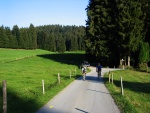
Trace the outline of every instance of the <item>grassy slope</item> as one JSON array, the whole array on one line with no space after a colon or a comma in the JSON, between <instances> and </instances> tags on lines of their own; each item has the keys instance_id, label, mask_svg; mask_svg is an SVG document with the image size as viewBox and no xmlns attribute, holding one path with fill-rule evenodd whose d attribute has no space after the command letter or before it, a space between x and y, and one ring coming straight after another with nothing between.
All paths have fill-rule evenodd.
<instances>
[{"instance_id":1,"label":"grassy slope","mask_svg":"<svg viewBox=\"0 0 150 113\"><path fill-rule=\"evenodd\" d=\"M122 111L124 113L147 113L149 112L150 100L150 75L148 73L144 73L135 71L128 70L125 70L121 71L117 71L113 72L114 74L114 83L113 85L108 83L108 74L107 76L106 74L104 79L107 87L114 98L116 102ZM124 96L121 95L120 82L120 76L124 77L123 78L124 94Z\"/></svg>"},{"instance_id":2,"label":"grassy slope","mask_svg":"<svg viewBox=\"0 0 150 113\"><path fill-rule=\"evenodd\" d=\"M8 99L8 113L33 113L35 112L42 106L47 102L60 91L70 83L78 76L80 76L80 69L78 68L78 64L84 59L84 55L82 51L82 53L76 53L57 54L53 53L49 54L49 52L40 50L33 51L21 50L7 50L1 51L2 50L1 48L0 52L0 61L5 58L6 55L7 59L7 63L5 59L5 63L0 63L0 81L5 80L7 81ZM24 58L24 56L29 56L32 54L33 56L28 58L17 60L12 60L12 55L14 57L13 58L18 57ZM45 90L46 92L43 96L42 91L42 79L44 79L45 85ZM58 72L59 74L60 72L61 81L60 85L59 83L58 85L57 76ZM3 106L2 105L2 91L0 94L0 106ZM72 71L73 77L69 80L70 70ZM75 76L75 67L77 71ZM0 88L2 88L2 84L0 84ZM0 112L2 112L2 107L1 107ZM36 54L42 54L37 56L36 55ZM3 56L1 56L2 53Z\"/></svg>"},{"instance_id":3,"label":"grassy slope","mask_svg":"<svg viewBox=\"0 0 150 113\"><path fill-rule=\"evenodd\" d=\"M0 48L0 63L8 62L21 59L29 57L36 56L38 54L49 54L50 52L43 50L38 49L36 50L25 50L21 49L23 50L19 49L21 50L11 49L6 49Z\"/></svg>"}]
</instances>

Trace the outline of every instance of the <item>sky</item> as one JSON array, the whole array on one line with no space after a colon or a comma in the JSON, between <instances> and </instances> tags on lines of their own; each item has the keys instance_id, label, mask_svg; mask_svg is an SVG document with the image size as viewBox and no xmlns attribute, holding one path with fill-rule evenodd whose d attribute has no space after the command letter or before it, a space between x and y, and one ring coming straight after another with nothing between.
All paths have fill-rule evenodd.
<instances>
[{"instance_id":1,"label":"sky","mask_svg":"<svg viewBox=\"0 0 150 113\"><path fill-rule=\"evenodd\" d=\"M86 9L89 0L0 0L0 27L1 25L6 26L11 28L15 25L18 25L19 28L24 27L29 27L31 23L35 26L46 25L53 25L57 24L62 25L72 25L81 26L81 25L85 26L87 18Z\"/></svg>"}]
</instances>

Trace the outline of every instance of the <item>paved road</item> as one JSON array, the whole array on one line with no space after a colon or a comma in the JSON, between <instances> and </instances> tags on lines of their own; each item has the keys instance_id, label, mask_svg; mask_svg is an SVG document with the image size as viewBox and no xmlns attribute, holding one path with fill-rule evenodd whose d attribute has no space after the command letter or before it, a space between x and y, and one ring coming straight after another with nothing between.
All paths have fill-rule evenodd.
<instances>
[{"instance_id":1,"label":"paved road","mask_svg":"<svg viewBox=\"0 0 150 113\"><path fill-rule=\"evenodd\" d=\"M102 78L99 80L97 80L97 74L94 67L90 67L92 71L86 75L86 81L83 81L82 78L77 79L57 95L51 100L43 107L38 111L35 113L120 113L119 109L118 108L115 104L114 101L106 88L103 82ZM108 69L103 68L102 71L102 77L105 72L108 72Z\"/></svg>"}]
</instances>

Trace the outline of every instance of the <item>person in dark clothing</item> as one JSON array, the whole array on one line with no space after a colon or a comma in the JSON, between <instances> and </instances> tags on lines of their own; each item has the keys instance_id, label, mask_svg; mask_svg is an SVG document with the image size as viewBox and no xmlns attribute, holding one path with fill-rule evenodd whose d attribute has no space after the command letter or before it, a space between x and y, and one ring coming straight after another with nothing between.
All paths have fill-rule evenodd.
<instances>
[{"instance_id":1,"label":"person in dark clothing","mask_svg":"<svg viewBox=\"0 0 150 113\"><path fill-rule=\"evenodd\" d=\"M98 79L100 79L102 68L102 67L99 62L97 66L96 65L96 70L98 77Z\"/></svg>"}]
</instances>

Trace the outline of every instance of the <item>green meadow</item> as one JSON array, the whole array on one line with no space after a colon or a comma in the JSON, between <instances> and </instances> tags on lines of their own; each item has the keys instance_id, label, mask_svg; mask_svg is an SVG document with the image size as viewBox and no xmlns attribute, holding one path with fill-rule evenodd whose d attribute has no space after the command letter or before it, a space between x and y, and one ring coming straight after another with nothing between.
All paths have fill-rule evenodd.
<instances>
[{"instance_id":1,"label":"green meadow","mask_svg":"<svg viewBox=\"0 0 150 113\"><path fill-rule=\"evenodd\" d=\"M121 110L122 113L149 113L150 111L149 106L150 108L150 74L145 72L141 72L130 70L119 70L121 71L116 71L109 73L112 74L113 72L113 84L108 82L108 74L105 74L104 81L105 79L105 84L108 89L113 97L115 101ZM121 95L121 85L120 78L122 75L124 91L124 95Z\"/></svg>"},{"instance_id":2,"label":"green meadow","mask_svg":"<svg viewBox=\"0 0 150 113\"><path fill-rule=\"evenodd\" d=\"M0 49L0 83L1 81L0 88L2 89L2 83L3 79L7 81L7 109L8 113L35 113L38 109L44 105L57 94L73 81L81 75L80 65L86 58L83 51L76 52L56 53L38 49L36 50L26 50L4 49ZM113 84L108 82L108 76L106 73L104 79L106 86L110 92L122 113L148 113L150 104L150 74L145 72L141 72L129 70L122 70L118 71L110 72L114 74L114 80ZM120 76L123 76L124 95L121 95L120 80ZM2 90L0 92L0 113L3 111L2 104ZM45 83L45 94L42 93L42 79ZM61 80L59 85L57 78L59 72ZM72 75L70 80L70 70Z\"/></svg>"},{"instance_id":3,"label":"green meadow","mask_svg":"<svg viewBox=\"0 0 150 113\"><path fill-rule=\"evenodd\" d=\"M81 64L83 60L85 60L84 52L67 52L62 54L60 53L53 53L48 51L42 50L18 50L4 49L0 49L0 83L1 81L0 88L2 89L2 81L5 80L7 81L7 109L8 113L33 113L37 111L38 109L44 105L57 94L64 88L68 85L78 77L80 77L81 74L79 65ZM2 106L2 91L1 89L0 92L0 113L2 113L3 109ZM42 80L44 80L45 86L45 94L42 93ZM60 74L60 78L61 80L59 85L57 77L59 72ZM72 76L70 80L70 70Z\"/></svg>"}]
</instances>

